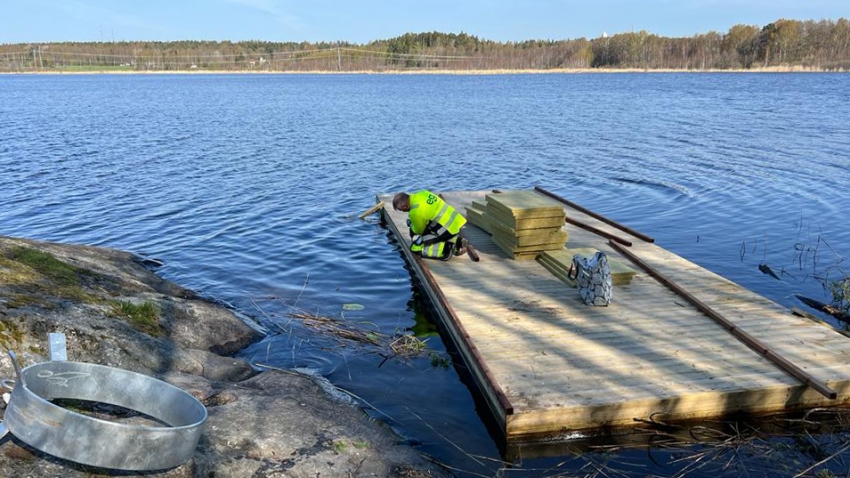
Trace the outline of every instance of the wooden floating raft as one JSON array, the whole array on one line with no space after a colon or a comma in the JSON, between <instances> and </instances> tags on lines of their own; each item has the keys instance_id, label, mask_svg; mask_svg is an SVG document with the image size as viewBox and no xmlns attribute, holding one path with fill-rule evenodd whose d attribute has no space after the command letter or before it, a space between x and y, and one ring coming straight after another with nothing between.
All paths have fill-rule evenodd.
<instances>
[{"instance_id":1,"label":"wooden floating raft","mask_svg":"<svg viewBox=\"0 0 850 478\"><path fill-rule=\"evenodd\" d=\"M442 197L460 211L466 211L471 223L464 231L482 259L476 263L459 256L447 262L423 260L410 252L405 214L384 208L381 215L400 243L402 252L437 311L439 321L458 350L508 442L578 430L631 425L638 420L674 420L717 417L733 413L763 413L850 403L850 339L824 324L797 316L775 303L654 244L653 239L537 187L533 191L443 193ZM587 307L560 274L575 251L587 255L596 250L606 252L615 275L614 302L606 307ZM555 250L541 250L529 261L520 239L540 233L527 230L552 227L548 218L560 216L567 241ZM506 203L548 201L551 216L517 210L505 211ZM516 243L495 237L510 228ZM391 195L378 195L378 201L389 202Z\"/></svg>"}]
</instances>

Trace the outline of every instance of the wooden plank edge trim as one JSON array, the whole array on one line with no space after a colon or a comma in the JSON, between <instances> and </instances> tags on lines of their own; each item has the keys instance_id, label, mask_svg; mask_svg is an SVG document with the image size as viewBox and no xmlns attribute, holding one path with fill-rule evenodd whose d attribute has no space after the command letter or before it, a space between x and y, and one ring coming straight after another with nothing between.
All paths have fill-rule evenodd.
<instances>
[{"instance_id":1,"label":"wooden plank edge trim","mask_svg":"<svg viewBox=\"0 0 850 478\"><path fill-rule=\"evenodd\" d=\"M464 342L464 344L476 360L478 366L489 382L506 415L513 415L513 407L509 400L481 355L476 345L472 342L471 338L460 321L432 274L428 266L421 257L414 256L414 258L419 264L422 269L424 275L433 289L437 299L448 313Z\"/></svg>"},{"instance_id":2,"label":"wooden plank edge trim","mask_svg":"<svg viewBox=\"0 0 850 478\"><path fill-rule=\"evenodd\" d=\"M463 343L474 359L478 368L484 375L489 384L481 384L481 386L490 386L504 412L507 422L507 416L513 415L514 409L508 398L497 381L481 355L477 347L472 341L447 299L443 293L428 266L421 257L413 254L406 248L399 231L389 216L384 218L386 222L393 230L398 238L405 256L418 265L425 279L433 290L437 300L449 316ZM382 216L387 215L387 211L381 210Z\"/></svg>"},{"instance_id":3,"label":"wooden plank edge trim","mask_svg":"<svg viewBox=\"0 0 850 478\"><path fill-rule=\"evenodd\" d=\"M818 324L836 332L844 336L845 337L850 338L850 332L843 330L837 329L830 324L821 320L815 316L796 307L791 307L790 312L795 315L806 318Z\"/></svg>"},{"instance_id":4,"label":"wooden plank edge trim","mask_svg":"<svg viewBox=\"0 0 850 478\"><path fill-rule=\"evenodd\" d=\"M633 229L573 202L551 192L539 186L534 186L535 191L554 199L586 214L619 229L645 241L651 243L655 242L654 238Z\"/></svg>"},{"instance_id":5,"label":"wooden plank edge trim","mask_svg":"<svg viewBox=\"0 0 850 478\"><path fill-rule=\"evenodd\" d=\"M632 252L612 241L608 244L629 259L671 290L689 302L718 323L734 336L755 351L771 361L780 368L806 385L814 389L829 399L837 399L837 393L822 382L813 377L783 357L774 352L760 341L735 325L691 294L664 276L639 258Z\"/></svg>"}]
</instances>

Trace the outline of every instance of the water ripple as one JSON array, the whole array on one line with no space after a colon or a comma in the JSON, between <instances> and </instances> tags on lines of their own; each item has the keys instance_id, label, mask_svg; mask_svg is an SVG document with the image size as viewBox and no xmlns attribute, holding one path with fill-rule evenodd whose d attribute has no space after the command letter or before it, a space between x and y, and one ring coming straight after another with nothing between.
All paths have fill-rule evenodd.
<instances>
[{"instance_id":1,"label":"water ripple","mask_svg":"<svg viewBox=\"0 0 850 478\"><path fill-rule=\"evenodd\" d=\"M13 76L0 79L0 234L100 245L145 252L165 261L162 275L263 319L252 303L263 296L274 317L270 330L286 328L289 307L374 324L384 334L415 327L425 314L416 307L410 278L395 244L373 218L361 221L355 216L373 204L376 193L427 187L439 190L545 187L656 237L662 245L785 305L795 291L818 297L824 290L815 282L765 281L756 263L793 267L795 245L827 240L839 258L850 255L849 195L850 183L850 86L846 75L623 75L417 76L101 76L67 77ZM245 352L246 356L281 366L311 368L373 400L390 400L380 392L388 382L395 393L386 409L421 403L423 391L446 400L442 417L476 433L463 447L485 455L496 453L471 411L475 406L457 398L465 389L452 371L434 371L425 360L402 366L384 365L376 354L359 355L302 327L270 337ZM420 424L402 419L394 425L409 435L429 435ZM364 307L360 315L347 316L341 307L350 302ZM440 458L451 461L451 451L441 450Z\"/></svg>"}]
</instances>

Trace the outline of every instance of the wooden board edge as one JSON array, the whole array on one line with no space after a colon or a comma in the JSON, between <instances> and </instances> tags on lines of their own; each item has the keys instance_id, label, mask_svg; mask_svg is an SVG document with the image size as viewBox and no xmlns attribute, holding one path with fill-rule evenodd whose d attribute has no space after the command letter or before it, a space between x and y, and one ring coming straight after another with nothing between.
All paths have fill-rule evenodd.
<instances>
[{"instance_id":1,"label":"wooden board edge","mask_svg":"<svg viewBox=\"0 0 850 478\"><path fill-rule=\"evenodd\" d=\"M461 355L472 377L497 421L502 427L503 433L506 429L507 419L514 411L510 402L480 356L471 342L471 337L464 332L462 324L455 320L452 314L438 298L440 294L435 289L435 284L431 284L428 280L419 258L414 255L409 249L406 242L387 211L382 209L381 214L385 222L399 241L403 255L420 282L456 348Z\"/></svg>"}]
</instances>

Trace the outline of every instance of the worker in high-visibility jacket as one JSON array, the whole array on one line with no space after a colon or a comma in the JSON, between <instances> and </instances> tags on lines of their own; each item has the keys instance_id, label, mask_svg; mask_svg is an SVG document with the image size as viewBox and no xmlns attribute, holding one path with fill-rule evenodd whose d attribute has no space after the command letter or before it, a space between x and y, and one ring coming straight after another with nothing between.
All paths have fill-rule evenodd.
<instances>
[{"instance_id":1,"label":"worker in high-visibility jacket","mask_svg":"<svg viewBox=\"0 0 850 478\"><path fill-rule=\"evenodd\" d=\"M408 224L411 240L411 251L420 253L422 257L445 260L449 259L454 255L463 255L466 251L467 242L461 233L461 229L468 220L436 194L426 189L412 194L402 193L396 194L393 199L393 208L398 211L408 212Z\"/></svg>"}]
</instances>

